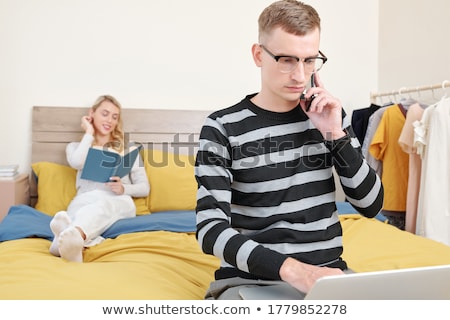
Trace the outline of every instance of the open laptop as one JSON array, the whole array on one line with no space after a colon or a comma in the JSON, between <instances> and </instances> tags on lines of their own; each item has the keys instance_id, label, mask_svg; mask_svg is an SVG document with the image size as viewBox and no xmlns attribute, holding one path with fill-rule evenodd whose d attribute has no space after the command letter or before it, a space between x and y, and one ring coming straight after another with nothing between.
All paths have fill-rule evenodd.
<instances>
[{"instance_id":1,"label":"open laptop","mask_svg":"<svg viewBox=\"0 0 450 320\"><path fill-rule=\"evenodd\" d=\"M306 296L299 291L287 285L282 285L251 287L247 287L241 288L239 292L242 298L246 300L295 300L299 299L310 300L412 300L450 300L450 265L412 268L370 272L353 273L340 276L332 276L324 277L318 280Z\"/></svg>"}]
</instances>

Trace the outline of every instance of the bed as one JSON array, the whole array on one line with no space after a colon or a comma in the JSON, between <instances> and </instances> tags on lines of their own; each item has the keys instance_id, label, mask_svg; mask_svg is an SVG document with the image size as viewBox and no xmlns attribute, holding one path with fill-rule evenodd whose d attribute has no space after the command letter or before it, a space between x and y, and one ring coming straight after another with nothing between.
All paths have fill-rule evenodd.
<instances>
[{"instance_id":1,"label":"bed","mask_svg":"<svg viewBox=\"0 0 450 320\"><path fill-rule=\"evenodd\" d=\"M194 160L199 131L209 111L187 110L124 109L124 120L127 139L144 144L142 154L151 189L149 197L134 199L137 210L137 217L117 222L103 234L105 241L84 251L84 263L69 262L51 255L48 251L52 238L48 223L57 211L65 209L75 193L75 171L66 164L64 149L68 142L81 138L80 117L87 113L88 108L72 107L46 107L34 106L32 112L32 151L30 175L30 205L13 206L0 224L0 299L54 299L141 300L193 300L202 299L219 263L217 258L202 253L195 238L195 211L196 185L193 173ZM344 232L344 257L353 271L360 272L450 264L450 247L440 243L399 230L379 218L369 219L362 217L347 203L337 203Z\"/></svg>"}]
</instances>

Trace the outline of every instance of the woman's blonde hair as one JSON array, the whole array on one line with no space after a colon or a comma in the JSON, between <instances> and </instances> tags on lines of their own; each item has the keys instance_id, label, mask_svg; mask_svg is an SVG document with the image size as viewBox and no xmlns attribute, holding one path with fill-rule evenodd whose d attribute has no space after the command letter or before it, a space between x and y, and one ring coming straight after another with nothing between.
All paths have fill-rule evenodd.
<instances>
[{"instance_id":1,"label":"woman's blonde hair","mask_svg":"<svg viewBox=\"0 0 450 320\"><path fill-rule=\"evenodd\" d=\"M93 104L91 108L94 113L103 101L108 101L114 104L119 110L119 115L116 127L114 129L111 133L111 140L108 146L121 153L124 149L124 134L123 130L122 111L122 107L120 103L119 103L117 99L110 95L103 95L98 97L94 104Z\"/></svg>"}]
</instances>

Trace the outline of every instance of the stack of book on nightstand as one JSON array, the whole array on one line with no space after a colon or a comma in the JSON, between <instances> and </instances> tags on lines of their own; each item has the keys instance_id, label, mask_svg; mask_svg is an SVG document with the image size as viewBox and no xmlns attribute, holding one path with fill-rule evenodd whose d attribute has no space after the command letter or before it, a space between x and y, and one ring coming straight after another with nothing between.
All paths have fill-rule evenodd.
<instances>
[{"instance_id":1,"label":"stack of book on nightstand","mask_svg":"<svg viewBox=\"0 0 450 320\"><path fill-rule=\"evenodd\" d=\"M0 179L5 180L5 179L9 179L13 180L14 179L18 176L19 172L18 170L19 166L16 164L12 164L14 165L0 165Z\"/></svg>"}]
</instances>

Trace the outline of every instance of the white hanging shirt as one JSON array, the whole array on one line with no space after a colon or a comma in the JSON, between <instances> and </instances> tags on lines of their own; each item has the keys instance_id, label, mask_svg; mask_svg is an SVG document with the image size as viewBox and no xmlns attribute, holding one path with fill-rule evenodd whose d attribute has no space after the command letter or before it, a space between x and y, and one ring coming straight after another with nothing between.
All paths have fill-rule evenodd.
<instances>
[{"instance_id":1,"label":"white hanging shirt","mask_svg":"<svg viewBox=\"0 0 450 320\"><path fill-rule=\"evenodd\" d=\"M443 98L438 103L427 108L424 113L420 121L414 122L414 144L417 149L417 153L422 157L422 164L418 208L416 227L416 234L450 245L450 98Z\"/></svg>"}]
</instances>

